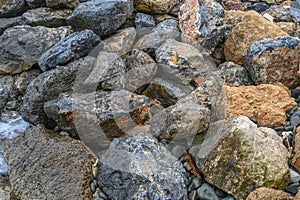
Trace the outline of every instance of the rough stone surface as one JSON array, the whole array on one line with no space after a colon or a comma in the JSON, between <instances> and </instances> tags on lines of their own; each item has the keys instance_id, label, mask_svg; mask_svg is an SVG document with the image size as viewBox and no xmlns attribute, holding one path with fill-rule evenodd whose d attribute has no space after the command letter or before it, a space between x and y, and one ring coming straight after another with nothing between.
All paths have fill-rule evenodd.
<instances>
[{"instance_id":1,"label":"rough stone surface","mask_svg":"<svg viewBox=\"0 0 300 200\"><path fill-rule=\"evenodd\" d=\"M294 200L294 196L293 198L290 194L283 192L285 191L280 190L276 190L271 188L261 187L259 188L258 188L252 192L250 194L247 198L246 200L268 200L272 199L281 200Z\"/></svg>"},{"instance_id":2,"label":"rough stone surface","mask_svg":"<svg viewBox=\"0 0 300 200\"><path fill-rule=\"evenodd\" d=\"M179 19L179 27L181 31L181 40L190 44L194 44L195 43L204 47L210 52L214 51L218 44L222 43L228 35L230 28L223 22L222 15L224 11L223 7L218 2L210 0L199 1L197 0L186 0L180 8L178 19Z\"/></svg>"},{"instance_id":3,"label":"rough stone surface","mask_svg":"<svg viewBox=\"0 0 300 200\"><path fill-rule=\"evenodd\" d=\"M133 4L132 0L99 0L97 1L92 1L84 2L78 5L75 9L72 15L67 18L70 25L74 28L78 30L87 29L93 30L97 35L102 36L110 34L117 30L126 20L126 19L130 17L133 11Z\"/></svg>"},{"instance_id":4,"label":"rough stone surface","mask_svg":"<svg viewBox=\"0 0 300 200\"><path fill-rule=\"evenodd\" d=\"M154 20L154 17L151 15L150 15L143 13L137 13L135 17L135 25L137 28L140 27L152 27L156 26L156 24Z\"/></svg>"},{"instance_id":5,"label":"rough stone surface","mask_svg":"<svg viewBox=\"0 0 300 200\"><path fill-rule=\"evenodd\" d=\"M24 24L24 19L23 21L22 16L17 16L19 17L5 18L1 18L0 23L0 35L2 35L5 30L14 26L16 26Z\"/></svg>"},{"instance_id":6,"label":"rough stone surface","mask_svg":"<svg viewBox=\"0 0 300 200\"><path fill-rule=\"evenodd\" d=\"M154 138L150 134L143 132L139 132L123 138L113 140L105 154L100 157L100 162L98 180L103 186L102 189L111 199L181 199L179 200L187 199L187 191L186 184L187 180L185 170L179 161L163 146Z\"/></svg>"},{"instance_id":7,"label":"rough stone surface","mask_svg":"<svg viewBox=\"0 0 300 200\"><path fill-rule=\"evenodd\" d=\"M267 126L271 125L276 126L284 125L286 120L286 114L284 114L296 105L296 103L292 97L291 99L289 92L286 87L281 84L274 85L268 84L262 84L257 86L249 86L233 87L225 86L226 96L226 106L225 110L227 118L239 115L244 115L250 118L255 118L261 126Z\"/></svg>"},{"instance_id":8,"label":"rough stone surface","mask_svg":"<svg viewBox=\"0 0 300 200\"><path fill-rule=\"evenodd\" d=\"M81 66L82 67L93 65L93 59L89 57L84 58L86 59L80 59L69 64L63 67L62 66L52 70L45 72L41 74L30 83L25 94L21 110L21 114L24 119L34 124L43 123L47 123L47 119L46 115L43 110L43 104L46 102L57 98L59 94L71 90L72 85L76 77L77 72Z\"/></svg>"},{"instance_id":9,"label":"rough stone surface","mask_svg":"<svg viewBox=\"0 0 300 200\"><path fill-rule=\"evenodd\" d=\"M5 76L0 76L0 110L2 110L5 106L7 102L13 99L16 95L15 89L14 86L14 78L10 75L3 75Z\"/></svg>"},{"instance_id":10,"label":"rough stone surface","mask_svg":"<svg viewBox=\"0 0 300 200\"><path fill-rule=\"evenodd\" d=\"M187 82L191 82L194 77L202 72L209 71L217 69L216 68L215 64L207 57L201 53L198 49L191 45L177 41L172 39L169 39L159 47L156 51L156 61L161 64L165 64L162 66L165 71L171 74L175 74L179 78Z\"/></svg>"},{"instance_id":11,"label":"rough stone surface","mask_svg":"<svg viewBox=\"0 0 300 200\"><path fill-rule=\"evenodd\" d=\"M284 37L280 37L269 39L262 39L255 42L250 45L247 55L246 67L249 73L251 78L255 84L264 84L280 82L289 87L298 86L300 82L299 78L300 72L297 74L300 64L300 39L295 38L286 36Z\"/></svg>"},{"instance_id":12,"label":"rough stone surface","mask_svg":"<svg viewBox=\"0 0 300 200\"><path fill-rule=\"evenodd\" d=\"M39 57L50 48L60 40L70 33L70 27L48 28L40 26L36 27L31 27L27 25L22 26L16 26L5 30L5 31L0 37L0 74L15 74L30 69L33 65L37 63Z\"/></svg>"},{"instance_id":13,"label":"rough stone surface","mask_svg":"<svg viewBox=\"0 0 300 200\"><path fill-rule=\"evenodd\" d=\"M292 20L292 19L289 12L289 8L286 7L281 4L279 5L273 5L271 6L264 12L261 14L266 14L266 13L270 15L273 19L272 21L275 22L291 22Z\"/></svg>"},{"instance_id":14,"label":"rough stone surface","mask_svg":"<svg viewBox=\"0 0 300 200\"><path fill-rule=\"evenodd\" d=\"M173 7L177 4L179 4L180 0L154 0L150 1L146 0L134 0L134 7L136 11L150 13L162 14L166 14L170 12Z\"/></svg>"},{"instance_id":15,"label":"rough stone surface","mask_svg":"<svg viewBox=\"0 0 300 200\"><path fill-rule=\"evenodd\" d=\"M28 7L25 1L26 0L14 0L8 1L2 0L0 3L0 18L5 17L15 17L21 14L28 9Z\"/></svg>"},{"instance_id":16,"label":"rough stone surface","mask_svg":"<svg viewBox=\"0 0 300 200\"><path fill-rule=\"evenodd\" d=\"M290 14L292 18L293 16L294 21L298 23L300 22L300 1L298 0L294 1L293 1L290 7Z\"/></svg>"},{"instance_id":17,"label":"rough stone surface","mask_svg":"<svg viewBox=\"0 0 300 200\"><path fill-rule=\"evenodd\" d=\"M15 82L15 86L18 91L19 92L24 95L26 91L27 87L31 81L37 77L40 73L40 70L36 69L32 70L31 70L23 72L19 75L16 78Z\"/></svg>"},{"instance_id":18,"label":"rough stone surface","mask_svg":"<svg viewBox=\"0 0 300 200\"><path fill-rule=\"evenodd\" d=\"M90 30L84 30L82 31L73 33L66 37L61 40L52 47L49 50L42 54L38 61L39 67L44 71L54 68L59 65L63 65L68 63L78 58L86 56L100 41L100 37Z\"/></svg>"},{"instance_id":19,"label":"rough stone surface","mask_svg":"<svg viewBox=\"0 0 300 200\"><path fill-rule=\"evenodd\" d=\"M25 0L26 2L31 8L44 7L46 6L46 0Z\"/></svg>"},{"instance_id":20,"label":"rough stone surface","mask_svg":"<svg viewBox=\"0 0 300 200\"><path fill-rule=\"evenodd\" d=\"M66 18L71 14L72 14L72 10L66 10L68 9L60 10L55 10L50 8L40 7L42 8L38 8L29 10L22 15L23 19L24 19L25 23L31 26L37 26L56 27L68 25L67 24Z\"/></svg>"},{"instance_id":21,"label":"rough stone surface","mask_svg":"<svg viewBox=\"0 0 300 200\"><path fill-rule=\"evenodd\" d=\"M292 159L292 163L291 163L294 168L299 172L300 172L300 128L299 126L296 130L295 140L295 144L294 149L295 154Z\"/></svg>"},{"instance_id":22,"label":"rough stone surface","mask_svg":"<svg viewBox=\"0 0 300 200\"><path fill-rule=\"evenodd\" d=\"M9 167L9 180L15 195L21 199L91 199L92 195L89 185L92 180L92 172L91 167L94 157L81 141L75 140L68 137L60 137L57 133L47 130L42 126L38 126L29 129L26 133L8 142L4 149L4 155Z\"/></svg>"},{"instance_id":23,"label":"rough stone surface","mask_svg":"<svg viewBox=\"0 0 300 200\"><path fill-rule=\"evenodd\" d=\"M296 24L292 22L277 22L276 25L278 25L280 28L291 36L294 37L299 37L298 34L300 34L300 30L297 30L297 24Z\"/></svg>"},{"instance_id":24,"label":"rough stone surface","mask_svg":"<svg viewBox=\"0 0 300 200\"><path fill-rule=\"evenodd\" d=\"M271 38L283 36L287 36L287 33L286 33L273 23L265 19L255 11L248 11L243 17L242 21L235 26L231 32L228 38L225 42L224 50L225 56L227 61L231 61L237 63L235 64L244 65L246 60L247 51L251 43L263 38Z\"/></svg>"},{"instance_id":25,"label":"rough stone surface","mask_svg":"<svg viewBox=\"0 0 300 200\"><path fill-rule=\"evenodd\" d=\"M80 4L81 1L77 0L45 0L47 7L53 8L56 9L66 8L71 9L75 8L76 6Z\"/></svg>"},{"instance_id":26,"label":"rough stone surface","mask_svg":"<svg viewBox=\"0 0 300 200\"><path fill-rule=\"evenodd\" d=\"M11 187L8 180L2 177L0 177L0 199L3 200L13 200L13 198L11 194L12 190L11 191Z\"/></svg>"},{"instance_id":27,"label":"rough stone surface","mask_svg":"<svg viewBox=\"0 0 300 200\"><path fill-rule=\"evenodd\" d=\"M234 196L238 200L246 198L252 189L259 187L271 187L277 189L282 189L288 184L290 177L288 163L289 153L282 143L281 139L273 129L262 127L258 127L248 118L244 116L237 117L218 121L210 125L204 140L202 144L194 143L190 150L191 154L196 158L196 163L205 176L207 181L212 184Z\"/></svg>"}]
</instances>

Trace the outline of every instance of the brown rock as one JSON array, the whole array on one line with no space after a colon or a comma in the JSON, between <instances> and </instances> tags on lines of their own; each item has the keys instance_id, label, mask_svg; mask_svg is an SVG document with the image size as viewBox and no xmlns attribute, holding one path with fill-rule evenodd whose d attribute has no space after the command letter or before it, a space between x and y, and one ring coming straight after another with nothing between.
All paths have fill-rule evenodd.
<instances>
[{"instance_id":1,"label":"brown rock","mask_svg":"<svg viewBox=\"0 0 300 200\"><path fill-rule=\"evenodd\" d=\"M296 37L297 37L297 27L295 23L291 22L277 22L276 25L280 27L280 28L291 36Z\"/></svg>"},{"instance_id":2,"label":"brown rock","mask_svg":"<svg viewBox=\"0 0 300 200\"><path fill-rule=\"evenodd\" d=\"M136 11L143 12L151 13L166 14L170 12L173 7L177 4L179 4L180 0L134 0L134 7Z\"/></svg>"},{"instance_id":3,"label":"brown rock","mask_svg":"<svg viewBox=\"0 0 300 200\"><path fill-rule=\"evenodd\" d=\"M0 177L0 199L3 200L13 200L11 196L11 187L8 180L5 178Z\"/></svg>"},{"instance_id":4,"label":"brown rock","mask_svg":"<svg viewBox=\"0 0 300 200\"><path fill-rule=\"evenodd\" d=\"M262 188L258 188L252 192L250 194L247 198L246 200L293 200L294 198L287 193L284 192L284 191L272 189L273 188L260 187Z\"/></svg>"},{"instance_id":5,"label":"brown rock","mask_svg":"<svg viewBox=\"0 0 300 200\"><path fill-rule=\"evenodd\" d=\"M292 163L291 163L294 168L299 172L300 172L300 126L298 126L296 130L295 141L294 151L295 153L294 157L292 159ZM300 200L300 195L298 195L299 197Z\"/></svg>"},{"instance_id":6,"label":"brown rock","mask_svg":"<svg viewBox=\"0 0 300 200\"><path fill-rule=\"evenodd\" d=\"M296 103L293 98L291 98L288 90L284 85L280 83L276 85L267 84L263 84L258 86L250 86L232 87L225 85L226 97L225 115L227 119L228 118L239 115L244 115L248 117L257 119L261 126L270 126L268 125L277 126L284 125L286 120L285 112L289 110L296 105Z\"/></svg>"},{"instance_id":7,"label":"brown rock","mask_svg":"<svg viewBox=\"0 0 300 200\"><path fill-rule=\"evenodd\" d=\"M244 65L246 58L247 51L251 43L263 38L272 38L282 36L287 36L287 34L279 27L273 23L267 20L255 11L250 11L246 13L241 22L236 25L233 29L225 43L224 50L225 56L228 62L229 60L241 65Z\"/></svg>"}]
</instances>

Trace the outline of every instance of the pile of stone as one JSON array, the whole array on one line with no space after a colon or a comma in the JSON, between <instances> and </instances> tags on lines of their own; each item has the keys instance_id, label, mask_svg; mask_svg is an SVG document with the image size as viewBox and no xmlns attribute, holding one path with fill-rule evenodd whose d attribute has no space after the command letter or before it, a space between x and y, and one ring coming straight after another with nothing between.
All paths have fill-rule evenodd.
<instances>
[{"instance_id":1,"label":"pile of stone","mask_svg":"<svg viewBox=\"0 0 300 200\"><path fill-rule=\"evenodd\" d=\"M19 137L9 138L1 135L0 153L7 163L8 171L1 171L0 182L0 199L190 199L218 200L247 199L300 199L300 127L300 1L270 0L255 1L223 0L163 0L157 1L135 0L14 0L0 3L0 115L7 116L11 112L17 113L31 125L27 130L16 133ZM13 120L0 118L1 131Z\"/></svg>"}]
</instances>

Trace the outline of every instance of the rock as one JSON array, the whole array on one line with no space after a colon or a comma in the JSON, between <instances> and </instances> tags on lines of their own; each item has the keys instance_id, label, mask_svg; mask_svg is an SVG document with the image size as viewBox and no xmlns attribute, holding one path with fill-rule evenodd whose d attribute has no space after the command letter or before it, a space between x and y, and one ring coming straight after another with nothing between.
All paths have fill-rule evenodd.
<instances>
[{"instance_id":1,"label":"rock","mask_svg":"<svg viewBox=\"0 0 300 200\"><path fill-rule=\"evenodd\" d=\"M110 1L102 0L98 0L96 1L91 1L80 3L75 9L72 15L67 18L68 22L74 29L78 30L89 29L93 31L100 36L108 35L116 31L126 20L126 19L130 17L133 11L133 4L132 0L108 0Z\"/></svg>"},{"instance_id":2,"label":"rock","mask_svg":"<svg viewBox=\"0 0 300 200\"><path fill-rule=\"evenodd\" d=\"M283 5L281 4L279 5L273 5L271 6L264 12L261 14L268 14L272 17L274 22L291 22L292 20L292 19L289 12L289 8L287 8Z\"/></svg>"},{"instance_id":3,"label":"rock","mask_svg":"<svg viewBox=\"0 0 300 200\"><path fill-rule=\"evenodd\" d=\"M57 98L59 94L71 90L73 84L76 77L77 73L81 66L84 67L94 64L94 60L90 57L85 57L87 58L77 60L65 66L62 66L52 70L45 72L41 74L36 78L28 85L21 110L22 117L26 120L34 124L42 123L46 124L48 120L44 111L43 106L45 102L52 100Z\"/></svg>"},{"instance_id":4,"label":"rock","mask_svg":"<svg viewBox=\"0 0 300 200\"><path fill-rule=\"evenodd\" d=\"M175 39L177 38L181 35L177 26L178 25L178 21L174 19L167 19L157 25L157 26L153 31L148 34L142 36L136 43L134 47L135 49L139 49L144 51L148 53L151 56L155 57L155 50L159 47L168 39Z\"/></svg>"},{"instance_id":5,"label":"rock","mask_svg":"<svg viewBox=\"0 0 300 200\"><path fill-rule=\"evenodd\" d=\"M248 117L257 119L260 126L278 126L285 125L286 117L285 113L295 106L297 104L292 97L291 99L289 92L286 87L281 84L274 85L268 84L262 84L257 86L249 86L233 87L225 86L226 96L226 106L225 110L227 118L232 117L239 115L244 115Z\"/></svg>"},{"instance_id":6,"label":"rock","mask_svg":"<svg viewBox=\"0 0 300 200\"><path fill-rule=\"evenodd\" d=\"M163 139L171 140L175 138L178 140L190 137L195 137L196 134L204 131L208 128L210 121L211 111L207 108L195 103L187 103L178 103L163 110L152 117L151 124L151 132L154 136L160 140Z\"/></svg>"},{"instance_id":7,"label":"rock","mask_svg":"<svg viewBox=\"0 0 300 200\"><path fill-rule=\"evenodd\" d=\"M164 43L157 49L155 53L156 55L156 59L157 63L164 64L162 67L165 71L178 77L186 82L191 82L194 77L202 72L210 71L216 69L215 65L209 58L204 55L197 49L194 46L171 39L169 39Z\"/></svg>"},{"instance_id":8,"label":"rock","mask_svg":"<svg viewBox=\"0 0 300 200\"><path fill-rule=\"evenodd\" d=\"M300 1L298 0L294 1L291 4L290 9L290 13L289 13L292 18L293 18L294 22L298 22L296 23L300 22Z\"/></svg>"},{"instance_id":9,"label":"rock","mask_svg":"<svg viewBox=\"0 0 300 200\"><path fill-rule=\"evenodd\" d=\"M263 84L280 82L289 87L296 86L300 84L299 77L300 73L296 74L299 69L300 60L299 62L300 54L300 39L295 38L287 36L268 39L262 39L255 42L250 45L247 55L246 67L248 71L251 78L255 84Z\"/></svg>"},{"instance_id":10,"label":"rock","mask_svg":"<svg viewBox=\"0 0 300 200\"><path fill-rule=\"evenodd\" d=\"M47 130L42 126L40 126L30 128L26 133L8 142L4 149L4 154L9 167L9 180L15 195L20 199L91 199L92 194L89 188L89 183L93 180L91 168L94 157L81 141L75 140L68 137L62 137L54 132Z\"/></svg>"},{"instance_id":11,"label":"rock","mask_svg":"<svg viewBox=\"0 0 300 200\"><path fill-rule=\"evenodd\" d=\"M156 73L158 67L154 60L146 53L145 52L140 50L135 49L125 56L124 62L126 66L127 72L125 76L125 88L129 91L134 92L138 94L141 94L143 89L151 82L153 78Z\"/></svg>"},{"instance_id":12,"label":"rock","mask_svg":"<svg viewBox=\"0 0 300 200\"><path fill-rule=\"evenodd\" d=\"M26 2L30 7L31 8L45 7L46 5L46 0L25 0Z\"/></svg>"},{"instance_id":13,"label":"rock","mask_svg":"<svg viewBox=\"0 0 300 200\"><path fill-rule=\"evenodd\" d=\"M294 170L290 169L290 174L291 178L290 176L290 182L294 183L298 183L300 180L300 174Z\"/></svg>"},{"instance_id":14,"label":"rock","mask_svg":"<svg viewBox=\"0 0 300 200\"><path fill-rule=\"evenodd\" d=\"M267 4L263 2L257 2L259 3L254 3L254 4L246 8L244 11L248 11L253 10L259 13L262 13L267 10L270 6Z\"/></svg>"},{"instance_id":15,"label":"rock","mask_svg":"<svg viewBox=\"0 0 300 200\"><path fill-rule=\"evenodd\" d=\"M66 18L72 13L72 10L66 10L68 9L60 10L54 10L50 8L46 8L42 7L40 8L32 9L25 12L22 16L26 24L32 26L40 26L53 27L66 26L67 24Z\"/></svg>"},{"instance_id":16,"label":"rock","mask_svg":"<svg viewBox=\"0 0 300 200\"><path fill-rule=\"evenodd\" d=\"M10 75L3 75L5 76L0 76L0 110L4 109L5 106L7 102L13 99L17 96L14 86L14 78Z\"/></svg>"},{"instance_id":17,"label":"rock","mask_svg":"<svg viewBox=\"0 0 300 200\"><path fill-rule=\"evenodd\" d=\"M102 41L96 48L97 49L92 51L95 52L95 53L100 51L111 52L115 53L119 56L124 58L125 54L131 51L131 47L133 46L136 36L136 32L135 28L131 27L129 28L122 29L118 31L112 36Z\"/></svg>"},{"instance_id":18,"label":"rock","mask_svg":"<svg viewBox=\"0 0 300 200\"><path fill-rule=\"evenodd\" d=\"M298 189L300 185L299 183L294 183L290 185L288 185L285 189L286 191L294 195L296 195L298 191Z\"/></svg>"},{"instance_id":19,"label":"rock","mask_svg":"<svg viewBox=\"0 0 300 200\"><path fill-rule=\"evenodd\" d=\"M8 180L5 179L7 178L4 178L0 177L0 199L3 200L9 200L13 199L12 194L11 196L12 190Z\"/></svg>"},{"instance_id":20,"label":"rock","mask_svg":"<svg viewBox=\"0 0 300 200\"><path fill-rule=\"evenodd\" d=\"M199 198L204 200L217 200L219 199L214 190L209 184L205 183L203 183L201 187L197 189L197 193Z\"/></svg>"},{"instance_id":21,"label":"rock","mask_svg":"<svg viewBox=\"0 0 300 200\"><path fill-rule=\"evenodd\" d=\"M296 133L294 141L295 141L294 144L295 142L294 149L295 155L293 157L291 161L291 165L298 171L296 172L300 172L300 133L299 135L300 131L300 127L297 127L296 129Z\"/></svg>"},{"instance_id":22,"label":"rock","mask_svg":"<svg viewBox=\"0 0 300 200\"><path fill-rule=\"evenodd\" d=\"M224 12L223 8L218 2L210 0L199 1L197 0L187 0L181 5L178 17L179 21L179 27L181 31L181 37L182 41L191 44L201 45L205 48L210 52L214 51L218 44L223 43L225 39L228 36L230 28L224 23L221 16Z\"/></svg>"},{"instance_id":23,"label":"rock","mask_svg":"<svg viewBox=\"0 0 300 200\"><path fill-rule=\"evenodd\" d=\"M47 7L53 8L56 9L66 8L69 9L73 9L80 4L81 1L77 0L45 0L46 2Z\"/></svg>"},{"instance_id":24,"label":"rock","mask_svg":"<svg viewBox=\"0 0 300 200\"><path fill-rule=\"evenodd\" d=\"M0 25L0 35L2 35L5 30L14 26L16 26L24 24L24 22L22 16L17 16L19 17L7 18L1 18Z\"/></svg>"},{"instance_id":25,"label":"rock","mask_svg":"<svg viewBox=\"0 0 300 200\"><path fill-rule=\"evenodd\" d=\"M31 27L27 25L22 26L16 26L5 30L5 31L0 37L0 54L2 55L0 58L0 74L15 74L30 69L33 65L37 63L39 57L50 48L60 40L65 37L70 33L70 27L48 28L40 26L36 27Z\"/></svg>"},{"instance_id":26,"label":"rock","mask_svg":"<svg viewBox=\"0 0 300 200\"><path fill-rule=\"evenodd\" d=\"M227 61L231 61L235 63L240 65L244 65L246 60L247 51L251 43L252 43L263 38L272 38L282 36L287 36L287 33L286 33L273 23L265 19L260 15L254 11L248 11L243 17L242 21L235 26L231 32L228 38L225 42L224 50L225 56Z\"/></svg>"},{"instance_id":27,"label":"rock","mask_svg":"<svg viewBox=\"0 0 300 200\"><path fill-rule=\"evenodd\" d=\"M56 67L57 66L66 64L78 58L86 56L100 41L100 38L93 31L89 30L84 30L82 31L73 33L61 40L52 47L49 50L42 54L38 61L39 67L44 71L46 71Z\"/></svg>"},{"instance_id":28,"label":"rock","mask_svg":"<svg viewBox=\"0 0 300 200\"><path fill-rule=\"evenodd\" d=\"M203 143L199 144L196 143L190 147L190 153L195 157L197 165L205 176L207 181L212 184L228 193L233 195L237 199L245 199L252 189L260 186L271 187L277 189L282 189L288 184L290 177L288 163L289 153L282 143L281 139L273 129L262 127L258 127L248 118L244 116L237 117L218 121L211 124L208 130Z\"/></svg>"},{"instance_id":29,"label":"rock","mask_svg":"<svg viewBox=\"0 0 300 200\"><path fill-rule=\"evenodd\" d=\"M278 25L280 28L291 36L293 37L297 37L298 36L297 25L295 23L291 22L277 22L276 25Z\"/></svg>"},{"instance_id":30,"label":"rock","mask_svg":"<svg viewBox=\"0 0 300 200\"><path fill-rule=\"evenodd\" d=\"M9 1L1 1L0 4L0 18L2 18L15 17L20 15L25 11L29 8L28 7L25 1L26 0L13 0Z\"/></svg>"},{"instance_id":31,"label":"rock","mask_svg":"<svg viewBox=\"0 0 300 200\"><path fill-rule=\"evenodd\" d=\"M137 13L135 17L135 25L137 28L142 27L155 27L156 25L156 24L152 15L147 14L143 13Z\"/></svg>"},{"instance_id":32,"label":"rock","mask_svg":"<svg viewBox=\"0 0 300 200\"><path fill-rule=\"evenodd\" d=\"M187 199L187 190L186 186L187 182L186 173L182 165L176 158L172 156L170 152L155 139L151 135L144 132L138 132L134 134L126 137L113 140L108 149L100 158L99 174L96 178L102 186L102 190L112 199Z\"/></svg>"},{"instance_id":33,"label":"rock","mask_svg":"<svg viewBox=\"0 0 300 200\"><path fill-rule=\"evenodd\" d=\"M150 2L151 1L143 0L134 0L134 9L139 12L153 13L158 14L166 14L170 12L171 10L175 5L180 3L180 0L172 0L174 1L166 0L154 0Z\"/></svg>"},{"instance_id":34,"label":"rock","mask_svg":"<svg viewBox=\"0 0 300 200\"><path fill-rule=\"evenodd\" d=\"M289 194L284 192L280 190L276 190L271 188L261 187L259 188L258 188L252 192L250 194L247 198L246 200L267 200L271 199L282 200L293 200L294 198L290 195Z\"/></svg>"},{"instance_id":35,"label":"rock","mask_svg":"<svg viewBox=\"0 0 300 200\"><path fill-rule=\"evenodd\" d=\"M35 70L31 70L23 72L19 75L16 78L15 82L15 86L18 91L19 92L24 95L26 91L27 87L31 81L37 77L40 73L40 70L34 69Z\"/></svg>"}]
</instances>

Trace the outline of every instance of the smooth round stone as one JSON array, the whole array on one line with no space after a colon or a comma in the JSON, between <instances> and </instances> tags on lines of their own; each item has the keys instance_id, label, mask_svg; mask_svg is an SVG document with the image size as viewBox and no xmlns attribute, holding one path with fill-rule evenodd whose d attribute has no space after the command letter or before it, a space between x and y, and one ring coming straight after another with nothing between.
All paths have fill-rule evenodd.
<instances>
[{"instance_id":1,"label":"smooth round stone","mask_svg":"<svg viewBox=\"0 0 300 200\"><path fill-rule=\"evenodd\" d=\"M218 197L215 192L213 187L206 183L203 183L201 187L197 189L197 193L199 198L203 200L218 200Z\"/></svg>"},{"instance_id":2,"label":"smooth round stone","mask_svg":"<svg viewBox=\"0 0 300 200\"><path fill-rule=\"evenodd\" d=\"M197 188L201 186L201 180L200 180L197 178L193 178L192 182L196 189Z\"/></svg>"},{"instance_id":3,"label":"smooth round stone","mask_svg":"<svg viewBox=\"0 0 300 200\"><path fill-rule=\"evenodd\" d=\"M96 187L93 181L90 185L90 186L92 193L95 193L96 189Z\"/></svg>"},{"instance_id":4,"label":"smooth round stone","mask_svg":"<svg viewBox=\"0 0 300 200\"><path fill-rule=\"evenodd\" d=\"M59 134L62 136L69 136L69 133L64 131L61 131Z\"/></svg>"},{"instance_id":5,"label":"smooth round stone","mask_svg":"<svg viewBox=\"0 0 300 200\"><path fill-rule=\"evenodd\" d=\"M99 193L99 197L105 199L107 199L107 195L103 192L102 191Z\"/></svg>"},{"instance_id":6,"label":"smooth round stone","mask_svg":"<svg viewBox=\"0 0 300 200\"><path fill-rule=\"evenodd\" d=\"M290 181L294 183L298 183L300 180L300 174L294 170L292 169L290 169Z\"/></svg>"},{"instance_id":7,"label":"smooth round stone","mask_svg":"<svg viewBox=\"0 0 300 200\"><path fill-rule=\"evenodd\" d=\"M288 185L285 189L286 191L294 195L297 194L298 190L298 188L300 185L299 183L294 183L290 185Z\"/></svg>"}]
</instances>

